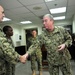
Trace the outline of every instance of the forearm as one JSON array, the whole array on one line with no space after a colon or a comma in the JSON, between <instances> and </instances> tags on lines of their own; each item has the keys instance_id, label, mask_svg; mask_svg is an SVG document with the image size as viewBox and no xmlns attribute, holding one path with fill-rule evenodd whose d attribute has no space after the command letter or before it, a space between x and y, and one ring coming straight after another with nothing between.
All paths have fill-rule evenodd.
<instances>
[{"instance_id":1,"label":"forearm","mask_svg":"<svg viewBox=\"0 0 75 75\"><path fill-rule=\"evenodd\" d=\"M1 49L3 53L3 59L14 64L18 62L19 60L20 55L16 52L14 48L7 42L5 38L2 38L1 42L2 40L2 43L0 45L1 45Z\"/></svg>"},{"instance_id":2,"label":"forearm","mask_svg":"<svg viewBox=\"0 0 75 75\"><path fill-rule=\"evenodd\" d=\"M30 46L27 52L29 54L27 55L31 55L34 54L36 50L38 47L38 45L36 43L34 46L34 44Z\"/></svg>"},{"instance_id":3,"label":"forearm","mask_svg":"<svg viewBox=\"0 0 75 75\"><path fill-rule=\"evenodd\" d=\"M67 46L65 47L70 47L72 44L72 39L70 35L68 35L67 37L66 35L66 40L64 44Z\"/></svg>"},{"instance_id":4,"label":"forearm","mask_svg":"<svg viewBox=\"0 0 75 75\"><path fill-rule=\"evenodd\" d=\"M8 50L4 51L4 56L5 58L4 59L9 62L13 64L15 64L19 62L20 60L20 56L17 52L13 51L14 52L10 51L13 49ZM9 52L8 53L8 51L9 51Z\"/></svg>"}]
</instances>

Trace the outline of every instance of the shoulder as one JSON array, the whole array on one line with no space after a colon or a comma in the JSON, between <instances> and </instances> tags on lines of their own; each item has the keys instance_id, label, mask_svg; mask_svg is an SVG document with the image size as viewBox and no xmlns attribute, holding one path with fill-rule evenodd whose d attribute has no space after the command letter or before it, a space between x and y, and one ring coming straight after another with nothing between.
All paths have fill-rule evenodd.
<instances>
[{"instance_id":1,"label":"shoulder","mask_svg":"<svg viewBox=\"0 0 75 75\"><path fill-rule=\"evenodd\" d=\"M0 42L2 40L6 40L6 37L4 36L0 36Z\"/></svg>"},{"instance_id":2,"label":"shoulder","mask_svg":"<svg viewBox=\"0 0 75 75\"><path fill-rule=\"evenodd\" d=\"M38 35L38 39L42 39L47 35L45 30L43 31L42 32L42 33Z\"/></svg>"},{"instance_id":3,"label":"shoulder","mask_svg":"<svg viewBox=\"0 0 75 75\"><path fill-rule=\"evenodd\" d=\"M8 42L5 36L0 36L0 42L4 43L7 42Z\"/></svg>"},{"instance_id":4,"label":"shoulder","mask_svg":"<svg viewBox=\"0 0 75 75\"><path fill-rule=\"evenodd\" d=\"M60 31L63 32L67 30L63 27L61 26L60 26L55 26L55 29L60 32Z\"/></svg>"},{"instance_id":5,"label":"shoulder","mask_svg":"<svg viewBox=\"0 0 75 75\"><path fill-rule=\"evenodd\" d=\"M38 37L42 37L44 35L44 31L42 31L41 34L38 35Z\"/></svg>"},{"instance_id":6,"label":"shoulder","mask_svg":"<svg viewBox=\"0 0 75 75\"><path fill-rule=\"evenodd\" d=\"M61 26L55 26L55 28L59 29L63 29L64 31L65 28Z\"/></svg>"},{"instance_id":7,"label":"shoulder","mask_svg":"<svg viewBox=\"0 0 75 75\"><path fill-rule=\"evenodd\" d=\"M29 36L28 41L31 41L32 39L32 37L30 37Z\"/></svg>"}]
</instances>

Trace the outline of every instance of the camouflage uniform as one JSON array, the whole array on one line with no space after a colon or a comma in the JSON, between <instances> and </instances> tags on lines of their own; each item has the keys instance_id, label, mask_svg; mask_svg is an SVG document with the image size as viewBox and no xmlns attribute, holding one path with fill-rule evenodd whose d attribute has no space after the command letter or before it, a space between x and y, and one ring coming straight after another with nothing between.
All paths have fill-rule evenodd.
<instances>
[{"instance_id":1,"label":"camouflage uniform","mask_svg":"<svg viewBox=\"0 0 75 75\"><path fill-rule=\"evenodd\" d=\"M6 75L15 75L15 64L9 63L11 62L6 61ZM13 48L15 49L14 45L12 41L12 39L7 39L9 38L5 37L9 43L12 47Z\"/></svg>"},{"instance_id":2,"label":"camouflage uniform","mask_svg":"<svg viewBox=\"0 0 75 75\"><path fill-rule=\"evenodd\" d=\"M19 60L19 54L16 52L15 51L13 47L9 44L7 40L4 36L2 31L0 27L0 75L6 75L6 61L11 62L9 63L16 64Z\"/></svg>"},{"instance_id":3,"label":"camouflage uniform","mask_svg":"<svg viewBox=\"0 0 75 75\"><path fill-rule=\"evenodd\" d=\"M68 32L62 27L58 27L60 26L56 27L55 27L53 32L47 32L49 31L45 30L44 31L40 36L39 34L38 42L37 40L35 45L33 44L29 49L28 54L32 54L35 50L36 48L37 50L37 46L40 45L44 44L47 51L47 59L49 67L49 71L50 75L59 75L59 67L61 71L62 71L63 75L73 75L71 74L70 61L71 57L69 52L67 48L70 46L71 46L72 42L72 39ZM62 44L65 43L66 47L62 52L56 51L58 50L58 46Z\"/></svg>"},{"instance_id":4,"label":"camouflage uniform","mask_svg":"<svg viewBox=\"0 0 75 75\"><path fill-rule=\"evenodd\" d=\"M38 46L38 47L34 53L30 56L31 60L31 68L32 70L36 70L36 67L35 62L37 59L38 69L40 72L42 69L42 54L40 46ZM38 37L31 37L30 36L29 41L31 45L36 42L37 38Z\"/></svg>"}]
</instances>

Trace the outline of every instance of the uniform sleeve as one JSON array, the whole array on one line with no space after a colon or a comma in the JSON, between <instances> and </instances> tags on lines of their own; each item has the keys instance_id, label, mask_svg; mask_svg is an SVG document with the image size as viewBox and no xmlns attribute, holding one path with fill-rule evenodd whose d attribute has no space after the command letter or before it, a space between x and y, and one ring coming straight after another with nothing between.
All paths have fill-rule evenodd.
<instances>
[{"instance_id":1,"label":"uniform sleeve","mask_svg":"<svg viewBox=\"0 0 75 75\"><path fill-rule=\"evenodd\" d=\"M3 51L1 49L2 49L1 46L2 48L1 41L0 42L0 58L1 57L3 57Z\"/></svg>"},{"instance_id":2,"label":"uniform sleeve","mask_svg":"<svg viewBox=\"0 0 75 75\"><path fill-rule=\"evenodd\" d=\"M40 49L43 43L42 39L41 38L40 39L41 35L39 35L36 40L29 48L27 52L29 55L33 54L36 50L36 48L37 50L40 45Z\"/></svg>"},{"instance_id":3,"label":"uniform sleeve","mask_svg":"<svg viewBox=\"0 0 75 75\"><path fill-rule=\"evenodd\" d=\"M28 49L27 53L30 55L34 54L35 50L36 51L37 48L38 47L32 44Z\"/></svg>"},{"instance_id":4,"label":"uniform sleeve","mask_svg":"<svg viewBox=\"0 0 75 75\"><path fill-rule=\"evenodd\" d=\"M14 49L7 41L6 38L2 37L0 37L1 44L0 42L1 49L3 52L3 57L4 55L3 59L7 61L13 63L11 64L16 64L19 60L19 56L20 56Z\"/></svg>"},{"instance_id":5,"label":"uniform sleeve","mask_svg":"<svg viewBox=\"0 0 75 75\"><path fill-rule=\"evenodd\" d=\"M68 31L67 30L63 28L62 31L63 29L62 33L63 32L65 42L64 40L64 42L66 46L66 47L70 47L72 44L72 38Z\"/></svg>"}]
</instances>

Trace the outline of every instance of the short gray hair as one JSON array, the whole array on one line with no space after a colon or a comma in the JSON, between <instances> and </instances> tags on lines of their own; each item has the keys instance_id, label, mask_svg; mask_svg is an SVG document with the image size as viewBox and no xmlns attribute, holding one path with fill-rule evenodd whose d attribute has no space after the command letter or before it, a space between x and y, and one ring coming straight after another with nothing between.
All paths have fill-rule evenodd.
<instances>
[{"instance_id":1,"label":"short gray hair","mask_svg":"<svg viewBox=\"0 0 75 75\"><path fill-rule=\"evenodd\" d=\"M48 17L52 20L54 20L52 15L50 14L46 14L42 17L45 18L43 17Z\"/></svg>"}]
</instances>

